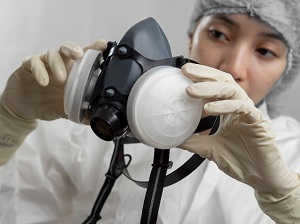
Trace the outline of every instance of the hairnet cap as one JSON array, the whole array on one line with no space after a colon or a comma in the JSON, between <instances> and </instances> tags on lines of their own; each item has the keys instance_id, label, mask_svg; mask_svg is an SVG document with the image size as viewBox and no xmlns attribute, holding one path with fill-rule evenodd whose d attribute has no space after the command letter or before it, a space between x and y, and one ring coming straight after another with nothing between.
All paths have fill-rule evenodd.
<instances>
[{"instance_id":1,"label":"hairnet cap","mask_svg":"<svg viewBox=\"0 0 300 224\"><path fill-rule=\"evenodd\" d=\"M285 105L286 99L288 96L289 91L292 84L298 76L300 65L300 1L298 0L289 0L285 1L279 0L203 0L197 0L192 15L188 32L192 35L200 18L204 16L215 14L223 14L246 13L251 16L259 18L260 20L273 28L283 36L289 48L287 59L287 66L283 75L278 81L266 97L265 100L267 104L269 114L272 119L280 115Z\"/></svg>"}]
</instances>

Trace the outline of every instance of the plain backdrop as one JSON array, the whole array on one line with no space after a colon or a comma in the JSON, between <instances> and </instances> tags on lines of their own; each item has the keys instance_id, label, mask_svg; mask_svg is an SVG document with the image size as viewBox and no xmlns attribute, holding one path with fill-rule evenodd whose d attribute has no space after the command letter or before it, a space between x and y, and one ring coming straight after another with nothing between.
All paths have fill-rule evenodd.
<instances>
[{"instance_id":1,"label":"plain backdrop","mask_svg":"<svg viewBox=\"0 0 300 224\"><path fill-rule=\"evenodd\" d=\"M58 48L63 41L70 40L75 41L84 46L101 38L118 42L129 28L136 23L148 17L153 17L160 25L164 31L170 43L173 54L173 56L182 55L187 56L187 29L191 13L195 0L99 0L0 0L0 92L3 91L6 81L11 73L18 67L24 57L30 55L42 52L52 48ZM287 100L287 106L284 113L292 116L300 121L300 109L298 96L299 92L300 80L299 78L292 88L290 96Z\"/></svg>"}]
</instances>

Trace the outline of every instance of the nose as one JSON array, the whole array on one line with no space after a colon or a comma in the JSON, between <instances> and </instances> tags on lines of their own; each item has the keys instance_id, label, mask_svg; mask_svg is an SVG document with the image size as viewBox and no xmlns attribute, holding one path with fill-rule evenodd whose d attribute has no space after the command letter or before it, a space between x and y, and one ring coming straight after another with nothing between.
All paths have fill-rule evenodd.
<instances>
[{"instance_id":1,"label":"nose","mask_svg":"<svg viewBox=\"0 0 300 224\"><path fill-rule=\"evenodd\" d=\"M235 80L236 82L240 82L244 81L247 77L249 68L251 65L250 55L248 50L246 46L240 45L237 45L233 46L225 52L222 56L222 58L219 65L219 69L225 72L230 73Z\"/></svg>"}]
</instances>

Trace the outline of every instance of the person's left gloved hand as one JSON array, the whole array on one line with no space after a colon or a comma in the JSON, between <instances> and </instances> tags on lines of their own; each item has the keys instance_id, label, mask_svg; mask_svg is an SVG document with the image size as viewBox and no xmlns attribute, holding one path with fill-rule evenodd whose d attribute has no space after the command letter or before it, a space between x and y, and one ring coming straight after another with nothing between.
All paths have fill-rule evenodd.
<instances>
[{"instance_id":1,"label":"person's left gloved hand","mask_svg":"<svg viewBox=\"0 0 300 224\"><path fill-rule=\"evenodd\" d=\"M220 126L215 134L207 136L195 134L191 137L179 147L186 150L196 153L205 158L214 161L221 170L233 178L246 184L254 188L257 199L263 211L278 223L300 223L300 180L299 175L291 170L285 162L277 146L275 136L269 123L264 117L261 111L256 108L253 102L246 93L234 80L230 74L205 66L194 64L187 64L182 67L183 74L195 82L187 88L188 95L195 98L210 99L211 102L204 104L204 111L210 115L220 115Z\"/></svg>"}]
</instances>

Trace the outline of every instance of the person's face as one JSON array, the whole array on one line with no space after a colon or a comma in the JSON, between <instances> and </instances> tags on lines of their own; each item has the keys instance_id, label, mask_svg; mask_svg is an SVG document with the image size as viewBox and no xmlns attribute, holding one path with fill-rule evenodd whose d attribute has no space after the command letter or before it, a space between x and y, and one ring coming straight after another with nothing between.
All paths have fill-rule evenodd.
<instances>
[{"instance_id":1,"label":"person's face","mask_svg":"<svg viewBox=\"0 0 300 224\"><path fill-rule=\"evenodd\" d=\"M260 102L267 94L283 73L287 64L286 60L288 48L278 33L268 26L256 19L243 14L231 14L229 15L214 15L205 17L201 19L190 41L190 58L203 65L210 66L231 74L235 80L247 93L250 98L256 103Z\"/></svg>"}]
</instances>

